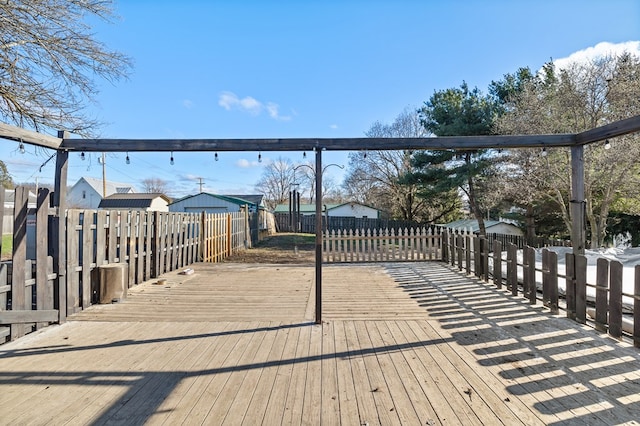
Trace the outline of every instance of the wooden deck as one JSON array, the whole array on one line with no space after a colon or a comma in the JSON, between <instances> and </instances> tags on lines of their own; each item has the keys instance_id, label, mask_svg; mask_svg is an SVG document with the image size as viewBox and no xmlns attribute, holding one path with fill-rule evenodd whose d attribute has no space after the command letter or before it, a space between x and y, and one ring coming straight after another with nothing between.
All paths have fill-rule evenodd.
<instances>
[{"instance_id":1,"label":"wooden deck","mask_svg":"<svg viewBox=\"0 0 640 426\"><path fill-rule=\"evenodd\" d=\"M133 289L124 303L95 306L74 316L63 326L52 327L0 347L0 425L30 424L166 424L312 424L317 425L534 424L636 424L640 416L640 353L635 349L566 319L549 315L543 308L529 306L526 301L452 271L440 262L334 266L324 267L324 324L313 325L313 267L273 265L196 264L194 276L167 275L166 286L147 282Z\"/></svg>"}]
</instances>

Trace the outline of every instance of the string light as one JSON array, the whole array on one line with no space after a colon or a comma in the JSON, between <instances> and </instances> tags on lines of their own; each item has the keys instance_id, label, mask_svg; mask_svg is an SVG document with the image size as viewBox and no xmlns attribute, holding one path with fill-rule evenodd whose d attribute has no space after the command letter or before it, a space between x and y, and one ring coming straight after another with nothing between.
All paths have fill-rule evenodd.
<instances>
[{"instance_id":1,"label":"string light","mask_svg":"<svg viewBox=\"0 0 640 426\"><path fill-rule=\"evenodd\" d=\"M214 156L215 161L219 161L218 153L216 152Z\"/></svg>"},{"instance_id":2,"label":"string light","mask_svg":"<svg viewBox=\"0 0 640 426\"><path fill-rule=\"evenodd\" d=\"M26 153L25 152L25 147L23 142L21 138L20 140L19 147L19 152L22 154Z\"/></svg>"},{"instance_id":3,"label":"string light","mask_svg":"<svg viewBox=\"0 0 640 426\"><path fill-rule=\"evenodd\" d=\"M175 161L174 163L173 151L171 151L170 164L170 165L174 165Z\"/></svg>"},{"instance_id":4,"label":"string light","mask_svg":"<svg viewBox=\"0 0 640 426\"><path fill-rule=\"evenodd\" d=\"M307 159L306 158L307 154L306 156L306 151L303 151L303 159Z\"/></svg>"},{"instance_id":5,"label":"string light","mask_svg":"<svg viewBox=\"0 0 640 426\"><path fill-rule=\"evenodd\" d=\"M130 158L128 153L127 151L125 162L126 160L126 164L130 164Z\"/></svg>"},{"instance_id":6,"label":"string light","mask_svg":"<svg viewBox=\"0 0 640 426\"><path fill-rule=\"evenodd\" d=\"M545 157L547 154L546 146L545 148L544 146L540 155L543 157Z\"/></svg>"},{"instance_id":7,"label":"string light","mask_svg":"<svg viewBox=\"0 0 640 426\"><path fill-rule=\"evenodd\" d=\"M83 160L84 162L85 158L85 154L83 151L80 155L81 160Z\"/></svg>"},{"instance_id":8,"label":"string light","mask_svg":"<svg viewBox=\"0 0 640 426\"><path fill-rule=\"evenodd\" d=\"M605 141L604 148L605 150L609 150L611 148L611 144L609 140L608 139Z\"/></svg>"},{"instance_id":9,"label":"string light","mask_svg":"<svg viewBox=\"0 0 640 426\"><path fill-rule=\"evenodd\" d=\"M258 162L261 163L262 163L262 158L261 153L259 153L258 158Z\"/></svg>"},{"instance_id":10,"label":"string light","mask_svg":"<svg viewBox=\"0 0 640 426\"><path fill-rule=\"evenodd\" d=\"M365 149L363 158L366 159L367 157L367 149L366 151Z\"/></svg>"}]
</instances>

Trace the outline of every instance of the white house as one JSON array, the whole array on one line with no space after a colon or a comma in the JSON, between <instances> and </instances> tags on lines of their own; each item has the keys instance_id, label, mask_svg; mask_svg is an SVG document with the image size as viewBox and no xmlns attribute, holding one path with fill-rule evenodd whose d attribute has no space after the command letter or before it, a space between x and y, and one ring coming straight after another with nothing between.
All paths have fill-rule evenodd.
<instances>
[{"instance_id":1,"label":"white house","mask_svg":"<svg viewBox=\"0 0 640 426\"><path fill-rule=\"evenodd\" d=\"M263 202L264 195L222 195L206 193L201 193L194 195L190 195L177 200L169 205L169 211L174 212L196 212L217 213L238 212L244 206L248 206L250 212L254 212L264 207Z\"/></svg>"},{"instance_id":2,"label":"white house","mask_svg":"<svg viewBox=\"0 0 640 426\"><path fill-rule=\"evenodd\" d=\"M323 207L323 214L332 217L344 217L365 218L376 219L380 217L380 211L372 207L353 202L346 202L348 203L336 204L325 204ZM309 215L315 215L315 204L300 204L300 214L304 216ZM275 214L289 214L289 204L279 204L274 211Z\"/></svg>"},{"instance_id":3,"label":"white house","mask_svg":"<svg viewBox=\"0 0 640 426\"><path fill-rule=\"evenodd\" d=\"M121 210L134 210L153 211L168 212L169 208L170 198L163 194L159 193L115 193L101 200L98 209Z\"/></svg>"},{"instance_id":4,"label":"white house","mask_svg":"<svg viewBox=\"0 0 640 426\"><path fill-rule=\"evenodd\" d=\"M523 232L520 228L513 224L502 220L484 220L486 233L491 233L522 236ZM474 233L478 233L479 229L478 220L465 219L456 221L443 225L445 227L450 229L469 230Z\"/></svg>"},{"instance_id":5,"label":"white house","mask_svg":"<svg viewBox=\"0 0 640 426\"><path fill-rule=\"evenodd\" d=\"M71 208L97 209L103 197L103 180L89 177L81 177L71 188L68 192L67 199L68 207ZM106 181L106 196L117 193L122 194L133 193L137 192L131 184L121 183Z\"/></svg>"}]
</instances>

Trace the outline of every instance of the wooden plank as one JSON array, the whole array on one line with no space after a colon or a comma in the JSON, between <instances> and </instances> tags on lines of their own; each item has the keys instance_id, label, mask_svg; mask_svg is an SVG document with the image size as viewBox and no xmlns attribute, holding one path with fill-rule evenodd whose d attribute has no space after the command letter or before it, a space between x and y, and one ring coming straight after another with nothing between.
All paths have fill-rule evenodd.
<instances>
[{"instance_id":1,"label":"wooden plank","mask_svg":"<svg viewBox=\"0 0 640 426\"><path fill-rule=\"evenodd\" d=\"M120 259L121 256L118 252L118 233L122 229L119 225L120 212L115 210L108 211L108 248L107 259L108 263L124 262Z\"/></svg>"},{"instance_id":2,"label":"wooden plank","mask_svg":"<svg viewBox=\"0 0 640 426\"><path fill-rule=\"evenodd\" d=\"M609 318L609 334L613 337L620 339L622 336L622 319L623 315L622 308L623 278L623 266L621 262L617 261L610 261L610 279Z\"/></svg>"},{"instance_id":3,"label":"wooden plank","mask_svg":"<svg viewBox=\"0 0 640 426\"><path fill-rule=\"evenodd\" d=\"M596 330L603 332L607 332L608 314L608 301L609 279L609 261L604 258L597 258L596 281L596 303L595 326Z\"/></svg>"},{"instance_id":4,"label":"wooden plank","mask_svg":"<svg viewBox=\"0 0 640 426\"><path fill-rule=\"evenodd\" d=\"M576 288L575 255L571 253L566 253L565 258L566 271L565 275L566 307L567 317L575 320L576 316Z\"/></svg>"},{"instance_id":5,"label":"wooden plank","mask_svg":"<svg viewBox=\"0 0 640 426\"><path fill-rule=\"evenodd\" d=\"M82 295L82 308L85 309L89 307L92 303L93 293L91 278L91 266L93 262L94 234L92 228L94 224L94 210L84 210L82 214L83 219L82 220L82 270L81 274L82 280L82 285L81 289Z\"/></svg>"},{"instance_id":6,"label":"wooden plank","mask_svg":"<svg viewBox=\"0 0 640 426\"><path fill-rule=\"evenodd\" d=\"M57 295L57 307L60 315L59 322L63 324L66 320L67 310L67 288L66 279L67 269L66 246L66 229L67 193L68 151L57 151L56 156L54 191L52 199L52 205L56 210L52 222L51 240L53 243L52 252L54 271L57 275L55 287L55 292ZM58 133L58 137L63 138L68 137L68 132L62 131Z\"/></svg>"},{"instance_id":7,"label":"wooden plank","mask_svg":"<svg viewBox=\"0 0 640 426\"><path fill-rule=\"evenodd\" d=\"M0 310L7 310L7 292L11 291L11 286L7 285L8 281L8 263L0 263Z\"/></svg>"},{"instance_id":8,"label":"wooden plank","mask_svg":"<svg viewBox=\"0 0 640 426\"><path fill-rule=\"evenodd\" d=\"M145 250L144 243L144 235L146 226L144 222L145 212L138 211L134 213L135 217L134 224L135 222L135 231L136 235L135 244L136 260L135 267L136 265L135 284L141 284L144 280L144 262L145 258L144 254Z\"/></svg>"},{"instance_id":9,"label":"wooden plank","mask_svg":"<svg viewBox=\"0 0 640 426\"><path fill-rule=\"evenodd\" d=\"M11 309L17 311L21 311L31 307L27 306L25 294L26 290L25 281L25 276L27 272L25 269L27 250L27 220L28 198L28 188L20 186L15 189L14 214L13 249L11 296ZM24 336L26 329L22 324L16 324L11 326L11 340ZM30 276L31 271L28 271Z\"/></svg>"},{"instance_id":10,"label":"wooden plank","mask_svg":"<svg viewBox=\"0 0 640 426\"><path fill-rule=\"evenodd\" d=\"M154 213L148 211L144 213L145 223L144 252L144 275L143 280L147 280L151 279L152 275L153 251L154 235L153 231L154 221Z\"/></svg>"},{"instance_id":11,"label":"wooden plank","mask_svg":"<svg viewBox=\"0 0 640 426\"><path fill-rule=\"evenodd\" d=\"M354 381L352 374L351 363L351 354L348 345L343 321L333 321L334 340L335 352L344 355L335 357L336 365L336 372L338 388L338 393L340 424L348 426L359 426L364 423L360 420L359 410Z\"/></svg>"},{"instance_id":12,"label":"wooden plank","mask_svg":"<svg viewBox=\"0 0 640 426\"><path fill-rule=\"evenodd\" d=\"M0 311L0 325L5 325L12 324L38 323L53 322L57 322L59 314L57 310L13 310L9 311Z\"/></svg>"},{"instance_id":13,"label":"wooden plank","mask_svg":"<svg viewBox=\"0 0 640 426\"><path fill-rule=\"evenodd\" d=\"M513 296L518 296L518 286L517 271L518 267L517 260L517 246L509 242L507 249L507 285L510 290Z\"/></svg>"},{"instance_id":14,"label":"wooden plank","mask_svg":"<svg viewBox=\"0 0 640 426\"><path fill-rule=\"evenodd\" d=\"M586 323L586 295L587 273L587 260L585 256L581 255L576 255L575 258L576 291L576 316L575 320L581 323Z\"/></svg>"},{"instance_id":15,"label":"wooden plank","mask_svg":"<svg viewBox=\"0 0 640 426\"><path fill-rule=\"evenodd\" d=\"M60 149L81 152L131 152L210 151L222 152L237 151L308 151L319 149L331 151L376 150L426 150L453 149L467 150L493 148L510 148L571 146L575 144L575 134L555 134L551 135L502 135L480 136L448 136L417 138L288 138L248 139L76 139L63 139ZM635 128L635 122L631 122L630 128Z\"/></svg>"},{"instance_id":16,"label":"wooden plank","mask_svg":"<svg viewBox=\"0 0 640 426\"><path fill-rule=\"evenodd\" d=\"M36 241L39 242L36 246L36 306L37 310L53 310L53 287L48 278L49 269L48 252L48 237L49 233L48 224L49 198L49 190L45 188L39 188L37 196L36 229ZM47 325L43 323L37 323L36 330Z\"/></svg>"},{"instance_id":17,"label":"wooden plank","mask_svg":"<svg viewBox=\"0 0 640 426\"><path fill-rule=\"evenodd\" d=\"M59 148L63 141L60 132L57 137L56 137L15 126L3 123L0 123L0 138L18 141L46 148L55 149Z\"/></svg>"},{"instance_id":18,"label":"wooden plank","mask_svg":"<svg viewBox=\"0 0 640 426\"><path fill-rule=\"evenodd\" d=\"M106 223L107 225L107 217L108 213L107 210L98 210L96 213L96 226L95 237L96 241L95 245L96 249L95 255L96 261L96 267L100 267L106 263L108 263L107 258L107 249L108 245Z\"/></svg>"},{"instance_id":19,"label":"wooden plank","mask_svg":"<svg viewBox=\"0 0 640 426\"><path fill-rule=\"evenodd\" d=\"M494 243L493 274L493 282L499 290L502 288L502 244L499 240L494 240L493 245Z\"/></svg>"},{"instance_id":20,"label":"wooden plank","mask_svg":"<svg viewBox=\"0 0 640 426\"><path fill-rule=\"evenodd\" d=\"M76 313L80 306L80 298L79 276L76 268L79 267L79 257L80 237L76 227L80 222L80 210L70 209L67 213L67 228L66 232L67 246L67 271L66 275L67 291L67 299L66 303L67 309L67 316Z\"/></svg>"},{"instance_id":21,"label":"wooden plank","mask_svg":"<svg viewBox=\"0 0 640 426\"><path fill-rule=\"evenodd\" d=\"M558 267L557 252L549 251L547 259L548 263L548 273L549 295L549 308L552 315L557 315L559 311L558 278Z\"/></svg>"}]
</instances>

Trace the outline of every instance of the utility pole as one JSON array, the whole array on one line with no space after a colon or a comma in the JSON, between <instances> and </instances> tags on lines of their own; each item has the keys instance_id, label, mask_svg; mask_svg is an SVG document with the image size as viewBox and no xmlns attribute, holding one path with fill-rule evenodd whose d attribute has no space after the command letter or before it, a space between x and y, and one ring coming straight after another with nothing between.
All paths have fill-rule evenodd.
<instances>
[{"instance_id":1,"label":"utility pole","mask_svg":"<svg viewBox=\"0 0 640 426\"><path fill-rule=\"evenodd\" d=\"M197 178L199 179L199 192L202 193L203 191L203 189L204 181L202 177Z\"/></svg>"}]
</instances>

